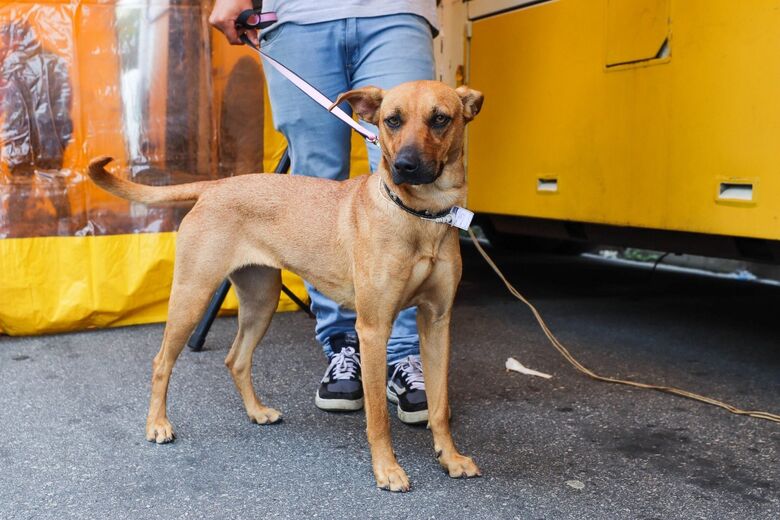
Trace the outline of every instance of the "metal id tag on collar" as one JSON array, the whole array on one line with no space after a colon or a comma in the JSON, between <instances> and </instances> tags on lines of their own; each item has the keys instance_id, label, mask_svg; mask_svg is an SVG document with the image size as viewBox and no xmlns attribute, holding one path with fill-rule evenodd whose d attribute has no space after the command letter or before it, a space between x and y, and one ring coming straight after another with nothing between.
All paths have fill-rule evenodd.
<instances>
[{"instance_id":1,"label":"metal id tag on collar","mask_svg":"<svg viewBox=\"0 0 780 520\"><path fill-rule=\"evenodd\" d=\"M453 206L450 211L449 218L449 225L456 227L462 230L468 230L474 215L473 211L457 206Z\"/></svg>"}]
</instances>

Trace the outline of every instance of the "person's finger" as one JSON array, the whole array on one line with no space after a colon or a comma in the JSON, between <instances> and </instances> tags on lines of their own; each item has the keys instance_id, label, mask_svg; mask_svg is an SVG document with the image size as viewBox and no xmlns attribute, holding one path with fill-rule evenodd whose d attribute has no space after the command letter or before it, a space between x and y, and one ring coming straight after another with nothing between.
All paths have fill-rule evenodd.
<instances>
[{"instance_id":1,"label":"person's finger","mask_svg":"<svg viewBox=\"0 0 780 520\"><path fill-rule=\"evenodd\" d=\"M219 12L213 11L210 15L208 19L208 23L213 27L224 33L223 25L227 20L224 19Z\"/></svg>"},{"instance_id":2,"label":"person's finger","mask_svg":"<svg viewBox=\"0 0 780 520\"><path fill-rule=\"evenodd\" d=\"M259 33L257 29L250 29L245 31L250 40L254 45L259 47L260 46L259 37Z\"/></svg>"},{"instance_id":3,"label":"person's finger","mask_svg":"<svg viewBox=\"0 0 780 520\"><path fill-rule=\"evenodd\" d=\"M238 31L235 26L235 21L227 21L229 22L222 23L219 28L224 34L231 45L241 45L244 43L240 40Z\"/></svg>"},{"instance_id":4,"label":"person's finger","mask_svg":"<svg viewBox=\"0 0 780 520\"><path fill-rule=\"evenodd\" d=\"M239 38L238 32L235 26L235 18L229 17L227 18L213 11L208 20L209 24L224 34L226 38L231 45L241 45L242 43Z\"/></svg>"}]
</instances>

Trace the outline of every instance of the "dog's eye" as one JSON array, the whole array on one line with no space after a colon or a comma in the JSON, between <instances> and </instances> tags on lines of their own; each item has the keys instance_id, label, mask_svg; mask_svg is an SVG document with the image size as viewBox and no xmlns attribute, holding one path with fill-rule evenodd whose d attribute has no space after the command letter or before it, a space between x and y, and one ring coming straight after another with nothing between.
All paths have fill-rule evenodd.
<instances>
[{"instance_id":1,"label":"dog's eye","mask_svg":"<svg viewBox=\"0 0 780 520\"><path fill-rule=\"evenodd\" d=\"M391 116L385 119L385 123L389 128L394 129L398 128L401 124L401 119L397 116Z\"/></svg>"},{"instance_id":2,"label":"dog's eye","mask_svg":"<svg viewBox=\"0 0 780 520\"><path fill-rule=\"evenodd\" d=\"M431 125L435 128L442 128L450 122L451 118L442 114L438 114L433 117L431 121Z\"/></svg>"}]
</instances>

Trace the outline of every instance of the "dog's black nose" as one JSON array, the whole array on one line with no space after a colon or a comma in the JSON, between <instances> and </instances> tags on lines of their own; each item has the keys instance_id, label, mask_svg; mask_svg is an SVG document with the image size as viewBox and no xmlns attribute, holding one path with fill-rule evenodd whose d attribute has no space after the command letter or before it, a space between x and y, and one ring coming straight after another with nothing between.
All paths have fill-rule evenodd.
<instances>
[{"instance_id":1,"label":"dog's black nose","mask_svg":"<svg viewBox=\"0 0 780 520\"><path fill-rule=\"evenodd\" d=\"M402 150L396 157L393 165L398 174L402 175L407 175L415 173L418 170L420 163L418 156L412 152Z\"/></svg>"}]
</instances>

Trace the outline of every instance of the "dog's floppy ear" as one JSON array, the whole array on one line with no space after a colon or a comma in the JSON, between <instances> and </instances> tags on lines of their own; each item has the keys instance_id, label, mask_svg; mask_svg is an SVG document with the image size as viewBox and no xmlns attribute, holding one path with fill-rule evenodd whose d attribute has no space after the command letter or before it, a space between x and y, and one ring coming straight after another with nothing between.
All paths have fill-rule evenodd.
<instances>
[{"instance_id":1,"label":"dog's floppy ear","mask_svg":"<svg viewBox=\"0 0 780 520\"><path fill-rule=\"evenodd\" d=\"M469 122L480 112L484 98L482 93L476 90L470 88L464 85L457 88L456 92L460 97L463 104L463 113L466 122Z\"/></svg>"},{"instance_id":2,"label":"dog's floppy ear","mask_svg":"<svg viewBox=\"0 0 780 520\"><path fill-rule=\"evenodd\" d=\"M369 123L374 124L378 124L379 110L385 91L379 88L371 86L367 86L340 94L335 102L330 109L346 100L350 105L354 112L358 114L360 118Z\"/></svg>"}]
</instances>

